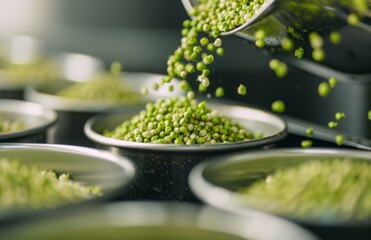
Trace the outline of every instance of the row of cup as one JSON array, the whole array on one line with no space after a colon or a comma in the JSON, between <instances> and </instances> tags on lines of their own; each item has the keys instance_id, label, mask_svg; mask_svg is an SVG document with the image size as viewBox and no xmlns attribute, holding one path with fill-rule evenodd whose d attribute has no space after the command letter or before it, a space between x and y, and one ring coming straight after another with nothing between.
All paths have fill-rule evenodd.
<instances>
[{"instance_id":1,"label":"row of cup","mask_svg":"<svg viewBox=\"0 0 371 240\"><path fill-rule=\"evenodd\" d=\"M271 239L275 234L277 239L294 239L300 234L304 234L301 239L307 239L306 234L280 218L283 218L312 231L322 239L368 239L370 232L370 220L357 221L353 220L347 221L336 219L321 218L312 220L298 219L282 215L278 218L257 211L254 207L242 203L236 190L246 185L246 178L250 181L261 178L269 172L315 159L324 160L347 157L360 161L371 161L371 156L366 151L323 149L312 149L308 150L296 149L253 150L233 156L224 155L199 163L192 169L188 178L192 192L215 210L202 210L198 204L190 202L161 201L164 205L155 202L127 201L122 197L132 198L133 188L137 183L138 176L144 174L137 171L136 164L127 158L101 150L83 147L47 144L23 144L9 143L0 145L0 156L19 159L22 164L29 165L37 164L42 168L52 169L58 172L69 172L74 179L80 183L97 185L102 188L104 195L93 199L75 204L70 204L50 210L10 212L0 214L0 231L8 234L29 234L31 230L36 232L36 236L41 237L62 234L86 233L96 228L99 223L103 232L119 227L124 229L134 225L139 228L144 227L165 226L208 229L215 231L214 225L227 225L221 231L231 231L242 239L247 236L256 236L252 239ZM216 211L212 214L224 215L224 218L207 218L211 225L206 226L197 222L201 216L203 211ZM236 217L240 223L237 228L230 228L229 224ZM113 204L106 202L116 198L119 195L122 203ZM147 214L134 210L128 211L131 207L136 208L148 209ZM85 221L84 226L78 225L85 219L99 219L99 221ZM19 235L24 238L8 238L11 239L28 239L23 235ZM264 223L271 228L266 232ZM198 223L192 226L187 221ZM57 229L62 224L67 228ZM177 217L175 225L170 224ZM243 228L246 235L240 235ZM195 211L190 216L188 211ZM153 186L147 186L149 191Z\"/></svg>"},{"instance_id":2,"label":"row of cup","mask_svg":"<svg viewBox=\"0 0 371 240\"><path fill-rule=\"evenodd\" d=\"M90 148L67 145L43 144L26 144L16 143L12 141L35 142L41 142L45 139L47 130L56 121L56 115L54 111L45 109L34 103L12 100L0 100L3 107L7 106L6 110L1 112L19 119L21 113L28 116L21 117L33 126L26 130L7 134L0 146L0 157L16 158L23 164L30 166L35 164L44 169L51 169L57 172L68 172L78 183L101 186L104 196L47 210L4 212L0 213L0 232L3 239L61 239L65 238L82 239L121 239L125 237L136 239L226 239L247 239L268 240L273 238L278 239L300 239L317 240L314 236L305 230L291 223L272 216L254 211L250 211L248 215L241 215L215 208L187 202L177 203L167 201L155 202L126 201L119 203L103 203L109 200L126 197L131 200L137 200L143 198L147 200L169 200L177 194L175 190L180 189L181 200L191 200L184 196L189 196L187 184L188 173L195 164L205 159L205 155L197 161L190 160L204 150L209 154L215 151L219 153L224 151L216 150L212 148L195 148L187 149L175 147L171 149L160 149L161 156L153 159L149 156L143 157L142 165L146 165L146 161L152 161L151 165L143 167L153 169L147 173L138 163L134 155L132 160L106 151ZM173 182L171 186L154 186L177 178L182 178ZM170 164L166 169L158 169L156 164ZM157 195L148 195L147 191L153 194L157 187L163 187ZM91 119L90 124L94 125L103 115ZM188 156L188 160L176 158L181 153ZM44 138L30 138L27 134L37 134ZM160 179L151 177L157 175L161 176L161 170L165 171L165 175ZM264 227L268 224L273 228L268 233ZM151 153L153 157L157 155L156 151ZM173 154L171 161L166 159ZM125 152L122 145L121 153ZM156 146L151 145L150 150ZM23 111L28 108L28 112Z\"/></svg>"}]
</instances>

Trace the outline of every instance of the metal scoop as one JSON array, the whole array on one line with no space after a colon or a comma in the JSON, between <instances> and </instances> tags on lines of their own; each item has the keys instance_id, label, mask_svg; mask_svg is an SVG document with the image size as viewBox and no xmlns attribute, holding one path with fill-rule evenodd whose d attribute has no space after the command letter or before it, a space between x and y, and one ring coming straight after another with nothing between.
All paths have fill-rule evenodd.
<instances>
[{"instance_id":1,"label":"metal scoop","mask_svg":"<svg viewBox=\"0 0 371 240\"><path fill-rule=\"evenodd\" d=\"M346 9L338 5L333 3L329 6L328 1L312 0L266 0L264 2L251 18L247 19L245 23L236 28L226 32L221 33L222 36L233 34L237 35L251 41L255 41L254 35L257 30L264 29L266 34L265 42L267 46L276 46L281 44L281 40L288 35L288 26L299 26L303 31L308 33L312 30L330 31L340 27L346 23L348 14ZM192 11L193 7L198 4L198 0L182 0L183 5L188 13ZM370 25L361 22L357 27L371 34L371 29Z\"/></svg>"}]
</instances>

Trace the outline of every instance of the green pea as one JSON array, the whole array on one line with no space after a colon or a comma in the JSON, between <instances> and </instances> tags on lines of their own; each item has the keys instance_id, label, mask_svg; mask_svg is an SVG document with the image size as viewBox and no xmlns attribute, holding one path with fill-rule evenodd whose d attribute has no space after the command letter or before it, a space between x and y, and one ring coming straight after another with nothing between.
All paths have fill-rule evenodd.
<instances>
[{"instance_id":1,"label":"green pea","mask_svg":"<svg viewBox=\"0 0 371 240\"><path fill-rule=\"evenodd\" d=\"M201 46L207 46L209 43L209 39L205 37L201 38L200 42Z\"/></svg>"},{"instance_id":2,"label":"green pea","mask_svg":"<svg viewBox=\"0 0 371 240\"><path fill-rule=\"evenodd\" d=\"M334 121L330 121L328 124L328 127L331 128L336 128L338 125L338 123Z\"/></svg>"},{"instance_id":3,"label":"green pea","mask_svg":"<svg viewBox=\"0 0 371 240\"><path fill-rule=\"evenodd\" d=\"M328 83L326 82L321 82L323 83L319 84L318 88L318 92L319 96L324 97L326 97L330 92L330 87Z\"/></svg>"},{"instance_id":4,"label":"green pea","mask_svg":"<svg viewBox=\"0 0 371 240\"><path fill-rule=\"evenodd\" d=\"M317 33L316 32L312 32L311 34L310 32L309 39L310 43L312 48L314 49L318 49L322 48L323 44L323 40L321 36Z\"/></svg>"},{"instance_id":5,"label":"green pea","mask_svg":"<svg viewBox=\"0 0 371 240\"><path fill-rule=\"evenodd\" d=\"M305 140L301 141L301 147L304 148L308 148L312 147L313 143L311 140Z\"/></svg>"},{"instance_id":6,"label":"green pea","mask_svg":"<svg viewBox=\"0 0 371 240\"><path fill-rule=\"evenodd\" d=\"M329 36L330 42L335 45L338 45L341 41L341 34L338 32L331 32Z\"/></svg>"},{"instance_id":7,"label":"green pea","mask_svg":"<svg viewBox=\"0 0 371 240\"><path fill-rule=\"evenodd\" d=\"M300 48L296 49L294 53L295 57L298 57L296 58L301 59L303 57L304 53L304 49L302 47L298 47Z\"/></svg>"},{"instance_id":8,"label":"green pea","mask_svg":"<svg viewBox=\"0 0 371 240\"><path fill-rule=\"evenodd\" d=\"M312 55L313 60L317 61L318 62L324 61L325 57L325 53L323 49L319 48L317 48L313 50Z\"/></svg>"},{"instance_id":9,"label":"green pea","mask_svg":"<svg viewBox=\"0 0 371 240\"><path fill-rule=\"evenodd\" d=\"M221 47L222 43L222 40L220 38L216 38L214 42L214 46L218 48Z\"/></svg>"},{"instance_id":10,"label":"green pea","mask_svg":"<svg viewBox=\"0 0 371 240\"><path fill-rule=\"evenodd\" d=\"M272 59L269 63L269 67L273 70L277 69L279 65L280 61L277 59Z\"/></svg>"},{"instance_id":11,"label":"green pea","mask_svg":"<svg viewBox=\"0 0 371 240\"><path fill-rule=\"evenodd\" d=\"M176 138L174 141L175 144L183 144L183 140L180 138Z\"/></svg>"},{"instance_id":12,"label":"green pea","mask_svg":"<svg viewBox=\"0 0 371 240\"><path fill-rule=\"evenodd\" d=\"M212 64L210 63L214 62L214 56L212 55L208 55L203 59L203 63L209 65L207 64Z\"/></svg>"},{"instance_id":13,"label":"green pea","mask_svg":"<svg viewBox=\"0 0 371 240\"><path fill-rule=\"evenodd\" d=\"M186 92L191 90L191 88L188 82L184 80L183 80L179 82L180 89L181 89Z\"/></svg>"},{"instance_id":14,"label":"green pea","mask_svg":"<svg viewBox=\"0 0 371 240\"><path fill-rule=\"evenodd\" d=\"M185 71L181 71L183 72L179 72L181 73L179 74L182 79L185 79L187 76L187 72Z\"/></svg>"},{"instance_id":15,"label":"green pea","mask_svg":"<svg viewBox=\"0 0 371 240\"><path fill-rule=\"evenodd\" d=\"M159 89L160 85L158 83L154 83L153 85L153 89L157 91Z\"/></svg>"},{"instance_id":16,"label":"green pea","mask_svg":"<svg viewBox=\"0 0 371 240\"><path fill-rule=\"evenodd\" d=\"M207 87L205 87L201 82L198 86L198 91L202 93L202 92L206 92L207 91Z\"/></svg>"},{"instance_id":17,"label":"green pea","mask_svg":"<svg viewBox=\"0 0 371 240\"><path fill-rule=\"evenodd\" d=\"M335 141L338 146L339 146L343 145L344 141L344 136L340 134L337 134L335 137Z\"/></svg>"},{"instance_id":18,"label":"green pea","mask_svg":"<svg viewBox=\"0 0 371 240\"><path fill-rule=\"evenodd\" d=\"M224 96L225 93L223 87L218 87L215 92L215 96L219 98Z\"/></svg>"},{"instance_id":19,"label":"green pea","mask_svg":"<svg viewBox=\"0 0 371 240\"><path fill-rule=\"evenodd\" d=\"M280 78L284 77L287 73L288 72L288 68L286 64L285 63L280 61L277 59L272 59L269 63L269 67L275 72L276 76Z\"/></svg>"},{"instance_id":20,"label":"green pea","mask_svg":"<svg viewBox=\"0 0 371 240\"><path fill-rule=\"evenodd\" d=\"M311 127L306 130L306 134L308 137L312 137L313 135L314 130L313 127Z\"/></svg>"},{"instance_id":21,"label":"green pea","mask_svg":"<svg viewBox=\"0 0 371 240\"><path fill-rule=\"evenodd\" d=\"M219 56L224 56L224 48L220 47L216 49L216 54Z\"/></svg>"},{"instance_id":22,"label":"green pea","mask_svg":"<svg viewBox=\"0 0 371 240\"><path fill-rule=\"evenodd\" d=\"M282 62L280 62L278 66L275 70L275 73L278 78L281 78L287 75L288 69L288 68L286 64Z\"/></svg>"},{"instance_id":23,"label":"green pea","mask_svg":"<svg viewBox=\"0 0 371 240\"><path fill-rule=\"evenodd\" d=\"M271 106L271 110L274 112L281 113L285 112L286 108L286 107L283 101L279 100L277 100L273 102Z\"/></svg>"},{"instance_id":24,"label":"green pea","mask_svg":"<svg viewBox=\"0 0 371 240\"><path fill-rule=\"evenodd\" d=\"M330 77L328 81L331 88L333 88L337 85L337 81L336 77Z\"/></svg>"},{"instance_id":25,"label":"green pea","mask_svg":"<svg viewBox=\"0 0 371 240\"><path fill-rule=\"evenodd\" d=\"M256 39L255 44L258 48L262 48L266 45L265 44L264 40L257 40Z\"/></svg>"},{"instance_id":26,"label":"green pea","mask_svg":"<svg viewBox=\"0 0 371 240\"><path fill-rule=\"evenodd\" d=\"M359 24L359 20L360 21L358 16L354 13L350 13L347 18L348 24L352 26L356 26Z\"/></svg>"},{"instance_id":27,"label":"green pea","mask_svg":"<svg viewBox=\"0 0 371 240\"><path fill-rule=\"evenodd\" d=\"M260 40L264 40L266 36L266 34L264 30L263 29L259 29L261 30L256 31L254 35L255 39Z\"/></svg>"},{"instance_id":28,"label":"green pea","mask_svg":"<svg viewBox=\"0 0 371 240\"><path fill-rule=\"evenodd\" d=\"M217 49L213 43L209 43L207 46L208 51L213 52Z\"/></svg>"},{"instance_id":29,"label":"green pea","mask_svg":"<svg viewBox=\"0 0 371 240\"><path fill-rule=\"evenodd\" d=\"M337 121L339 121L344 119L345 117L345 113L343 112L337 112L335 115L336 122Z\"/></svg>"},{"instance_id":30,"label":"green pea","mask_svg":"<svg viewBox=\"0 0 371 240\"><path fill-rule=\"evenodd\" d=\"M208 69L204 69L202 72L202 76L207 77L210 75L210 70Z\"/></svg>"},{"instance_id":31,"label":"green pea","mask_svg":"<svg viewBox=\"0 0 371 240\"><path fill-rule=\"evenodd\" d=\"M122 65L121 62L117 61L115 61L111 63L110 68L110 72L113 74L117 74L121 73L122 69Z\"/></svg>"},{"instance_id":32,"label":"green pea","mask_svg":"<svg viewBox=\"0 0 371 240\"><path fill-rule=\"evenodd\" d=\"M198 62L196 66L196 69L201 72L206 69L206 65L202 62Z\"/></svg>"},{"instance_id":33,"label":"green pea","mask_svg":"<svg viewBox=\"0 0 371 240\"><path fill-rule=\"evenodd\" d=\"M140 92L142 93L140 94L146 95L144 94L148 94L149 91L147 87L142 87L144 88L141 88Z\"/></svg>"},{"instance_id":34,"label":"green pea","mask_svg":"<svg viewBox=\"0 0 371 240\"><path fill-rule=\"evenodd\" d=\"M281 44L282 48L286 51L288 51L288 52L293 50L294 44L292 40L288 38L287 39L286 37L282 39Z\"/></svg>"},{"instance_id":35,"label":"green pea","mask_svg":"<svg viewBox=\"0 0 371 240\"><path fill-rule=\"evenodd\" d=\"M238 94L242 95L246 95L247 91L247 89L245 85L241 84L240 84L237 90Z\"/></svg>"}]
</instances>

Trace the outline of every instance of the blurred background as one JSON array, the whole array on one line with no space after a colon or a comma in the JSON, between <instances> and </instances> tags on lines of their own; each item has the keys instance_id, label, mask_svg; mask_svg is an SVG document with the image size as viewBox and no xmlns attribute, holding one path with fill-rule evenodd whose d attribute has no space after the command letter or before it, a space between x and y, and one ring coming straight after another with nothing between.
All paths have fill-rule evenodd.
<instances>
[{"instance_id":1,"label":"blurred background","mask_svg":"<svg viewBox=\"0 0 371 240\"><path fill-rule=\"evenodd\" d=\"M179 46L181 22L188 17L180 0L104 0L0 0L0 38L6 39L15 35L27 35L35 37L40 40L45 50L85 53L101 58L107 65L116 60L123 62L124 70L166 73L166 59ZM232 100L269 110L272 102L278 99L286 101L287 115L325 126L333 119L336 112L341 111L346 112L346 119L338 126L339 130L362 137L371 137L371 124L367 117L367 113L371 108L370 92L371 88L371 36L349 27L343 27L341 31L343 38L340 48L328 47L328 61L322 66L290 64L288 76L278 80L268 67L268 63L272 56L271 52L258 49L253 44L236 36L228 36L223 39L225 56L217 59L214 65L215 70L212 76L213 87L221 85L226 89L226 99ZM320 98L317 93L317 85L333 75L341 75L343 79L327 98ZM240 96L235 92L240 82L247 86L248 92L246 96Z\"/></svg>"}]
</instances>

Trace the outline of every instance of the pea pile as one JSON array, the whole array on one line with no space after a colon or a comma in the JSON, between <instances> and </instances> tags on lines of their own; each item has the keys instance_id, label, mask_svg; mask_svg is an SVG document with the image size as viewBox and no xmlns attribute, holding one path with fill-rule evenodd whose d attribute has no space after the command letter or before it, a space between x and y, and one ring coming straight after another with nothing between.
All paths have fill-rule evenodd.
<instances>
[{"instance_id":1,"label":"pea pile","mask_svg":"<svg viewBox=\"0 0 371 240\"><path fill-rule=\"evenodd\" d=\"M86 81L72 84L58 91L56 95L66 98L80 100L85 100L97 102L107 102L111 103L120 102L130 105L138 104L143 102L143 96L139 93L133 90L131 90L131 86L126 82L124 77L121 74L121 64L117 62L113 62L111 66L110 72L104 72L96 75Z\"/></svg>"},{"instance_id":2,"label":"pea pile","mask_svg":"<svg viewBox=\"0 0 371 240\"><path fill-rule=\"evenodd\" d=\"M18 131L22 130L26 128L26 126L23 122L19 121L12 121L8 119L2 118L0 116L0 133L4 133Z\"/></svg>"},{"instance_id":3,"label":"pea pile","mask_svg":"<svg viewBox=\"0 0 371 240\"><path fill-rule=\"evenodd\" d=\"M10 209L35 209L48 208L72 202L76 202L96 196L101 195L101 191L99 187L95 186L84 186L70 179L70 175L65 173L58 176L55 172L47 170L42 170L35 166L30 166L22 165L17 159L8 159L2 158L0 162L0 211L6 211Z\"/></svg>"},{"instance_id":4,"label":"pea pile","mask_svg":"<svg viewBox=\"0 0 371 240\"><path fill-rule=\"evenodd\" d=\"M147 103L145 110L125 121L115 129L111 131L106 130L102 135L117 139L142 143L171 144L209 144L234 142L251 140L257 137L238 124L232 121L228 117L220 116L217 111L209 109L205 101L199 102L194 99L195 93L190 90L186 96L161 99L153 103Z\"/></svg>"},{"instance_id":5,"label":"pea pile","mask_svg":"<svg viewBox=\"0 0 371 240\"><path fill-rule=\"evenodd\" d=\"M371 163L364 161L358 161L353 159L339 158L318 161L314 160L291 167L277 170L263 180L258 180L246 188L240 190L241 194L246 194L249 203L263 210L297 218L310 219L310 218L347 220L348 219L363 219L371 217Z\"/></svg>"}]
</instances>

